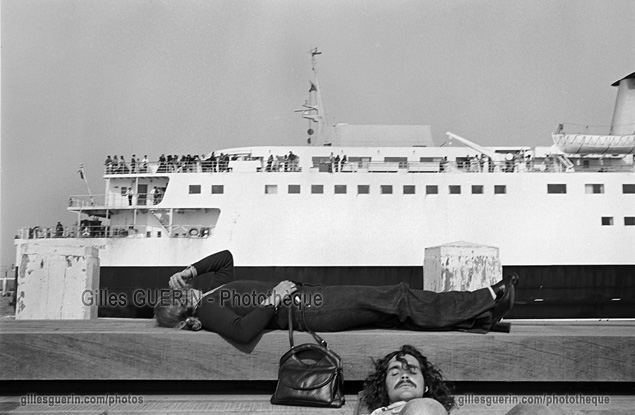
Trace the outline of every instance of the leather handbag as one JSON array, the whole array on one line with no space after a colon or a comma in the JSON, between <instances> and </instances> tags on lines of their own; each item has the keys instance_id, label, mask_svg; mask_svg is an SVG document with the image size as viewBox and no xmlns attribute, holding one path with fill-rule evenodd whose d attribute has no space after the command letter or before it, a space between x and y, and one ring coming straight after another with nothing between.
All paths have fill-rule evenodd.
<instances>
[{"instance_id":1,"label":"leather handbag","mask_svg":"<svg viewBox=\"0 0 635 415\"><path fill-rule=\"evenodd\" d=\"M343 367L341 358L334 352L328 348L327 343L318 335L309 329L304 318L304 313L301 313L304 325L317 343L308 343L295 346L293 338L293 326L292 311L294 307L290 306L288 310L290 350L281 357L276 390L271 399L271 404L285 405L340 408L345 402L343 390Z\"/></svg>"}]
</instances>

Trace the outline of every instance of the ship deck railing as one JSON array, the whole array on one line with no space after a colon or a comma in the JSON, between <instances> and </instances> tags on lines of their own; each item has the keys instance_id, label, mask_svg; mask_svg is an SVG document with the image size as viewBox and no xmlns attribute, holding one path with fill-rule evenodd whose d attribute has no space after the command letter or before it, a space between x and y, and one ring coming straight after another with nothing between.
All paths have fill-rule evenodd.
<instances>
[{"instance_id":1,"label":"ship deck railing","mask_svg":"<svg viewBox=\"0 0 635 415\"><path fill-rule=\"evenodd\" d=\"M609 165L605 166L601 165L595 165L591 166L574 166L575 172L593 172L610 173L631 172L635 171L634 166L632 165Z\"/></svg>"},{"instance_id":2,"label":"ship deck railing","mask_svg":"<svg viewBox=\"0 0 635 415\"><path fill-rule=\"evenodd\" d=\"M159 205L162 200L162 196L154 196L149 193L134 193L130 201L128 197L117 194L102 194L80 195L70 195L68 208L91 209L114 209L131 208L160 209Z\"/></svg>"},{"instance_id":3,"label":"ship deck railing","mask_svg":"<svg viewBox=\"0 0 635 415\"><path fill-rule=\"evenodd\" d=\"M434 161L358 161L343 163L316 161L310 166L310 170L322 173L341 173L364 172L378 173L391 172L420 173L492 173L505 172L509 173L528 172L548 173L553 172L631 172L635 170L633 164L611 164L600 158L576 158L572 168L558 157L553 157L527 160L519 156L510 160L485 162L477 158L466 158L453 161L445 161L437 157ZM170 173L178 174L183 173L229 173L233 172L296 173L303 171L301 166L291 163L281 163L269 165L255 160L251 160L242 165L231 162L227 165L218 165L210 168L201 163L182 166L165 166L158 163L148 163L147 167L129 168L106 168L104 173L106 177L152 175ZM149 194L145 196L149 200Z\"/></svg>"},{"instance_id":4,"label":"ship deck railing","mask_svg":"<svg viewBox=\"0 0 635 415\"><path fill-rule=\"evenodd\" d=\"M141 163L133 166L127 163L121 163L117 165L105 166L104 171L104 175L133 175L176 173L216 173L232 171L236 160L211 162L206 160L200 161L192 162L155 162ZM243 159L238 162L247 162L255 166L258 171L264 170L265 165L261 159Z\"/></svg>"},{"instance_id":5,"label":"ship deck railing","mask_svg":"<svg viewBox=\"0 0 635 415\"><path fill-rule=\"evenodd\" d=\"M54 228L37 226L32 228L22 228L18 230L17 239L52 239L56 238L60 239L69 238L159 238L163 237L178 238L207 238L213 235L215 230L215 226L208 224L176 225L154 226L138 225L116 226L96 224L94 220L93 224L89 224L77 226L63 226Z\"/></svg>"}]
</instances>

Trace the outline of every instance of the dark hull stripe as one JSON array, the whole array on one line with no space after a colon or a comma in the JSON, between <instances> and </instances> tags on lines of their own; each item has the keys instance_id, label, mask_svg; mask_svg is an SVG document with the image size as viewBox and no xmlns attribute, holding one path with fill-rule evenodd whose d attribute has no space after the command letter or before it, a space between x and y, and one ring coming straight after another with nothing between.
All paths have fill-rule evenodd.
<instances>
[{"instance_id":1,"label":"dark hull stripe","mask_svg":"<svg viewBox=\"0 0 635 415\"><path fill-rule=\"evenodd\" d=\"M516 271L520 276L516 305L508 317L515 318L635 318L635 265L571 265L567 266L504 266L504 275ZM102 267L99 297L99 317L120 317L153 318L152 306L160 299L160 290L166 288L169 277L174 273L180 271L183 267ZM408 283L411 287L421 289L423 285L423 267L236 267L236 278L269 281L289 280L330 285L362 284L367 285L390 285L402 282ZM197 288L205 289L209 281L198 281Z\"/></svg>"}]
</instances>

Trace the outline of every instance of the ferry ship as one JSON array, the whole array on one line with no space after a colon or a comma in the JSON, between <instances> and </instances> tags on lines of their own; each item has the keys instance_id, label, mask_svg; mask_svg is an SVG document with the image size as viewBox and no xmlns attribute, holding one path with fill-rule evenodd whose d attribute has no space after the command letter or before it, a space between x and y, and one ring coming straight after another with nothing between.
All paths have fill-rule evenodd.
<instances>
[{"instance_id":1,"label":"ferry ship","mask_svg":"<svg viewBox=\"0 0 635 415\"><path fill-rule=\"evenodd\" d=\"M299 111L309 124L307 146L260 146L220 149L186 162L164 159L135 165L109 164L104 173L105 193L71 196L68 210L77 214L78 227L59 229L22 229L15 245L33 242L33 238L57 237L55 243L93 245L99 247L101 288L113 292L131 292L136 289L165 287L171 274L213 252L229 248L233 252L239 278L272 280L289 279L314 283L383 285L403 281L421 289L425 248L461 241L498 247L504 274L515 271L522 276L516 305L510 318L599 318L634 317L635 301L635 72L617 81L617 100L611 126L599 134L559 125L552 138L554 144L541 147L517 146L485 147L448 131L446 144L434 146L429 126L337 125L328 131L315 63L318 52L314 49L309 98ZM100 306L100 316L152 317L151 307L112 307Z\"/></svg>"}]
</instances>

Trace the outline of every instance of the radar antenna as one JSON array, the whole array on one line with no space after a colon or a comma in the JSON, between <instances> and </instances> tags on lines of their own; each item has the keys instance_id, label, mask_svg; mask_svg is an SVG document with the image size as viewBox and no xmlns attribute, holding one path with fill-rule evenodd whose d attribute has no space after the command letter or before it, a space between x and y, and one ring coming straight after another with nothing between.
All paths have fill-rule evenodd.
<instances>
[{"instance_id":1,"label":"radar antenna","mask_svg":"<svg viewBox=\"0 0 635 415\"><path fill-rule=\"evenodd\" d=\"M315 73L317 73L316 68L316 62L317 64L316 55L322 54L322 52L319 52L317 47L314 48L309 51L310 55L311 53L312 63L312 71Z\"/></svg>"},{"instance_id":2,"label":"radar antenna","mask_svg":"<svg viewBox=\"0 0 635 415\"><path fill-rule=\"evenodd\" d=\"M301 112L303 118L309 120L309 127L307 131L309 137L307 141L309 145L327 145L328 139L326 136L326 118L324 114L324 106L317 76L317 72L316 65L317 61L316 56L322 54L316 47L309 51L311 58L312 64L313 80L310 81L309 98L304 104L302 109L296 110L296 112Z\"/></svg>"}]
</instances>

